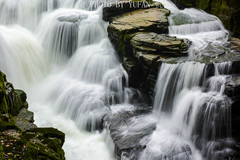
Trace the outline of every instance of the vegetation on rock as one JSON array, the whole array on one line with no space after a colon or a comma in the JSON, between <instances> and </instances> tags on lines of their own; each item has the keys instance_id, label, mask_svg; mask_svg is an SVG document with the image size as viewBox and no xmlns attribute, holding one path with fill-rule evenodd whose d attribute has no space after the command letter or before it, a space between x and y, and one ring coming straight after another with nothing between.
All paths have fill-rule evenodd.
<instances>
[{"instance_id":1,"label":"vegetation on rock","mask_svg":"<svg viewBox=\"0 0 240 160\"><path fill-rule=\"evenodd\" d=\"M7 81L5 76L0 70L0 140L1 138L0 147L0 159L29 159L27 160L47 159L60 160L65 159L64 154L62 147L65 137L64 133L52 128L37 128L37 126L33 124L33 113L27 110L28 106L26 101L27 95L21 90L15 90L12 84Z\"/></svg>"}]
</instances>

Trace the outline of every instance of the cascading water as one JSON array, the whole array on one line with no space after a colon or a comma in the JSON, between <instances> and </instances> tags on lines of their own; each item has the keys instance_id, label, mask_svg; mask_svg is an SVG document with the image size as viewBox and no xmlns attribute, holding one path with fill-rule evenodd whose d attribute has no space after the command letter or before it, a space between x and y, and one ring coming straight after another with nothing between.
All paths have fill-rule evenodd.
<instances>
[{"instance_id":1,"label":"cascading water","mask_svg":"<svg viewBox=\"0 0 240 160\"><path fill-rule=\"evenodd\" d=\"M147 148L142 152L140 159L180 159L178 160L187 159L223 159L235 153L233 147L235 142L231 138L231 101L224 93L224 85L226 81L227 74L230 74L232 63L228 62L218 63L214 63L215 72L214 76L208 78L206 74L207 65L197 62L191 61L200 61L209 63L213 59L217 59L220 54L230 51L225 47L228 37L228 33L224 28L218 18L196 9L188 9L180 10L171 2L167 0L158 0L167 8L172 12L169 18L170 25L169 28L169 34L181 38L187 38L193 42L189 50L188 62L175 64L162 64L159 73L158 80L156 86L156 92L153 112L158 120L157 128L152 135L148 137L147 142L146 139L141 140L147 144Z\"/></svg>"},{"instance_id":2,"label":"cascading water","mask_svg":"<svg viewBox=\"0 0 240 160\"><path fill-rule=\"evenodd\" d=\"M98 6L104 1L96 3L84 0L0 0L0 69L5 72L8 78L16 87L23 88L27 92L30 109L35 112L35 120L37 125L55 127L66 133L66 141L63 147L65 151L67 159L75 160L102 159L106 160L115 159L104 141L105 132L102 121L105 116L117 113L123 110L131 112L135 110L135 106L128 103L133 100L134 93L128 87L128 76L119 62L114 50L107 36L107 23L103 22L101 16L102 8ZM157 123L157 127L151 135L143 138L139 143L147 146L139 155L140 160L171 159L181 160L186 159L220 159L233 151L231 147L234 142L231 138L231 111L230 107L231 101L224 93L224 84L232 64L228 62L214 64L215 74L210 78L206 75L207 65L199 62L209 62L228 50L224 47L228 37L228 33L216 17L195 9L180 10L168 0L158 0L172 12L169 18L170 25L169 29L170 35L190 39L192 43L189 52L188 61L174 64L163 63L160 68L158 80L156 86L156 93L154 103L153 114L139 116L130 118L118 131L123 139L138 133L140 137L143 130L147 130ZM128 156L122 155L123 160L130 159ZM112 143L109 147L113 147Z\"/></svg>"},{"instance_id":3,"label":"cascading water","mask_svg":"<svg viewBox=\"0 0 240 160\"><path fill-rule=\"evenodd\" d=\"M36 124L40 126L48 126L55 127L66 133L66 141L63 147L65 151L67 159L75 160L84 159L114 159L104 140L105 130L101 134L97 133L103 129L102 122L104 117L112 112L108 106L126 102L128 99L126 95L130 94L131 90L125 88L128 84L128 76L119 62L114 50L107 36L107 23L102 20L102 8L92 11L86 11L98 8L98 6L92 7L85 7L91 1L59 0L52 0L48 1L38 0L31 1L25 0L11 0L9 1L0 1L1 6L0 15L0 35L0 69L7 74L8 79L17 87L24 89L27 93L30 110L34 111ZM91 131L96 133L86 132ZM78 9L83 8L87 10Z\"/></svg>"}]
</instances>

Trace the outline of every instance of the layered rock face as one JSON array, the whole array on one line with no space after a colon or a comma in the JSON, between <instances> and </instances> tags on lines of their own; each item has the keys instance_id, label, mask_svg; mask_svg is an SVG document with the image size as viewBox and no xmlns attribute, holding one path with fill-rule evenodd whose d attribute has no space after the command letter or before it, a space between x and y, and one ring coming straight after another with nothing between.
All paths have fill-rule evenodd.
<instances>
[{"instance_id":1,"label":"layered rock face","mask_svg":"<svg viewBox=\"0 0 240 160\"><path fill-rule=\"evenodd\" d=\"M172 0L177 6L181 8L190 7L196 7L214 15L215 15L220 18L226 28L232 32L234 37L236 37L240 38L240 1L238 0Z\"/></svg>"},{"instance_id":2,"label":"layered rock face","mask_svg":"<svg viewBox=\"0 0 240 160\"><path fill-rule=\"evenodd\" d=\"M34 123L33 116L33 112L28 110L27 96L23 91L14 89L13 85L6 80L6 76L0 71L0 140L1 138L0 147L0 159L49 159L60 160L65 159L64 154L62 147L65 137L64 133L61 132L56 129L52 128L38 128Z\"/></svg>"},{"instance_id":3,"label":"layered rock face","mask_svg":"<svg viewBox=\"0 0 240 160\"><path fill-rule=\"evenodd\" d=\"M103 9L103 20L109 20L110 23L108 28L109 38L115 47L118 52L120 58L122 62L124 68L128 73L130 86L141 90L145 93L149 95L153 95L153 91L155 86L156 81L159 67L163 61L169 61L173 58L185 56L187 55L188 45L191 43L187 40L179 39L175 37L171 37L167 35L168 31L168 21L167 17L170 13L170 11L164 8L162 4L157 2L149 3L145 1L148 5L145 7L141 6L137 10L136 8L132 9L133 8L129 7L137 2L127 2L121 1L120 4L128 5L123 10L115 5ZM120 10L120 14L116 15L116 11ZM142 2L138 3L142 5Z\"/></svg>"},{"instance_id":4,"label":"layered rock face","mask_svg":"<svg viewBox=\"0 0 240 160\"><path fill-rule=\"evenodd\" d=\"M103 9L103 19L109 21L108 33L109 38L117 51L123 66L129 76L129 86L138 89L147 95L153 96L158 74L158 70L162 63L175 63L185 61L188 54L188 49L191 44L189 40L168 36L168 17L170 13L167 9L163 8L162 4L154 2L154 5L150 3L147 7L140 6L138 9L129 7L131 6L130 2L121 1L122 7L115 5ZM139 111L138 106L136 111L128 111L121 113L117 113L105 118L104 121L107 125L112 139L115 146L115 153L118 158L134 159L138 159L141 152L146 148L146 144L140 141L152 134L156 129L156 122L142 118L147 115L151 109L151 107L148 108L146 112ZM240 139L239 137L240 131L238 127L240 123L239 115L240 111L239 108L240 104L239 89L240 83L239 79L240 69L240 64L238 60L233 58L232 67L225 84L225 93L230 99L231 97L233 103L231 107L232 111L232 131L233 137L238 143ZM204 75L206 79L215 76L215 66L212 61L208 61L206 65ZM239 39L231 37L229 48L240 51L240 46ZM171 152L171 155L175 155L185 153L192 153L190 148L187 144L182 144L184 149L179 153ZM184 0L185 6L191 7L195 5L195 7L198 0ZM132 129L132 133L126 131ZM138 122L141 127L137 128ZM135 6L138 2L133 2ZM124 128L127 128L125 132ZM144 2L143 0L140 4ZM120 134L124 132L125 134Z\"/></svg>"}]
</instances>

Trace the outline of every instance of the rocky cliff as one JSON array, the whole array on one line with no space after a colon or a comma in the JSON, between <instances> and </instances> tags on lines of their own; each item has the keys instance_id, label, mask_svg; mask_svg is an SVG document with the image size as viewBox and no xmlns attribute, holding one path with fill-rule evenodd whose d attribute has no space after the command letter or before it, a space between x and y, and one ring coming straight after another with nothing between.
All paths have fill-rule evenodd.
<instances>
[{"instance_id":1,"label":"rocky cliff","mask_svg":"<svg viewBox=\"0 0 240 160\"><path fill-rule=\"evenodd\" d=\"M132 10L131 5L126 5L124 10L120 7L113 5L109 7L105 7L103 10L103 19L108 20L110 23L108 29L109 38L112 42L115 47L122 62L124 69L128 72L129 78L129 82L131 87L137 88L149 95L153 95L153 92L155 85L158 73L158 69L162 62L170 61L177 58L187 56L187 52L190 42L185 39L180 39L173 37L168 36L168 21L167 17L170 13L170 11L164 8L162 4L157 2L152 2L145 6L140 6L140 8ZM127 3L133 3L132 5L137 2L129 2L121 1L123 6ZM119 14L115 14L119 11Z\"/></svg>"},{"instance_id":2,"label":"rocky cliff","mask_svg":"<svg viewBox=\"0 0 240 160\"><path fill-rule=\"evenodd\" d=\"M27 96L22 90L18 90L14 89L13 85L6 80L6 76L0 71L0 140L1 138L0 147L0 159L35 159L33 160L42 159L47 159L60 160L65 159L64 154L62 147L65 137L64 133L61 132L56 129L52 128L38 128L34 123L33 114L34 113L28 110Z\"/></svg>"}]
</instances>

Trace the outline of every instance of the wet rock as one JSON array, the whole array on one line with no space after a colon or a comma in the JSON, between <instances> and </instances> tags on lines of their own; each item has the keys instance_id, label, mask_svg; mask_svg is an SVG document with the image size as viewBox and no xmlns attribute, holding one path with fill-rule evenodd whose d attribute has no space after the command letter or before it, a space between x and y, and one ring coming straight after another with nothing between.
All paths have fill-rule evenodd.
<instances>
[{"instance_id":1,"label":"wet rock","mask_svg":"<svg viewBox=\"0 0 240 160\"><path fill-rule=\"evenodd\" d=\"M232 75L234 76L229 76L226 81L225 87L225 91L224 93L228 96L233 99L240 99L240 75Z\"/></svg>"},{"instance_id":2,"label":"wet rock","mask_svg":"<svg viewBox=\"0 0 240 160\"><path fill-rule=\"evenodd\" d=\"M240 131L239 127L240 123L240 75L232 75L234 76L229 76L226 81L225 88L225 89L224 93L228 96L233 100L232 107L232 133L234 138L240 142Z\"/></svg>"},{"instance_id":3,"label":"wet rock","mask_svg":"<svg viewBox=\"0 0 240 160\"><path fill-rule=\"evenodd\" d=\"M15 121L13 117L11 116L13 115L7 114L0 114L0 132L10 129L17 129L19 128L15 125Z\"/></svg>"},{"instance_id":4,"label":"wet rock","mask_svg":"<svg viewBox=\"0 0 240 160\"><path fill-rule=\"evenodd\" d=\"M127 157L131 156L136 159L138 157L140 152L145 148L145 145L141 144L140 141L146 136L150 135L156 128L156 122L154 121L146 121L146 123L142 124L142 121L146 119L142 116L138 114L142 114L141 111L135 111L131 112L123 112L113 115L106 120L105 118L105 120L109 125L109 130L113 141L115 145L115 154L120 160L122 156Z\"/></svg>"},{"instance_id":5,"label":"wet rock","mask_svg":"<svg viewBox=\"0 0 240 160\"><path fill-rule=\"evenodd\" d=\"M20 97L22 102L26 102L27 98L27 96L25 92L21 90L17 89L15 89L15 93Z\"/></svg>"},{"instance_id":6,"label":"wet rock","mask_svg":"<svg viewBox=\"0 0 240 160\"><path fill-rule=\"evenodd\" d=\"M109 34L111 34L111 32L118 31L123 33L121 34L139 31L155 31L159 33L167 33L168 31L168 22L167 17L170 13L170 11L166 9L152 8L148 8L150 9L141 9L125 13L111 18L110 20L110 24L108 28Z\"/></svg>"},{"instance_id":7,"label":"wet rock","mask_svg":"<svg viewBox=\"0 0 240 160\"><path fill-rule=\"evenodd\" d=\"M129 80L130 86L140 89L147 94L153 95L156 82L158 74L158 70L162 62L164 62L174 57L179 57L186 56L187 54L188 47L190 43L188 40L180 39L163 34L159 34L151 32L149 33L145 33L138 32L131 38L130 43L130 48L132 48L132 57L124 57L123 66L127 72L129 76Z\"/></svg>"},{"instance_id":8,"label":"wet rock","mask_svg":"<svg viewBox=\"0 0 240 160\"><path fill-rule=\"evenodd\" d=\"M35 129L28 130L25 134L28 132L32 132L40 134L44 137L47 138L56 138L60 140L61 140L61 144L62 146L65 140L65 134L58 130L54 128L33 128Z\"/></svg>"},{"instance_id":9,"label":"wet rock","mask_svg":"<svg viewBox=\"0 0 240 160\"><path fill-rule=\"evenodd\" d=\"M21 117L15 117L16 125L16 126L22 130L23 131L24 131L31 129L36 128L38 127L34 124L29 122L25 119Z\"/></svg>"},{"instance_id":10,"label":"wet rock","mask_svg":"<svg viewBox=\"0 0 240 160\"><path fill-rule=\"evenodd\" d=\"M233 61L232 66L231 74L240 74L240 61Z\"/></svg>"},{"instance_id":11,"label":"wet rock","mask_svg":"<svg viewBox=\"0 0 240 160\"><path fill-rule=\"evenodd\" d=\"M197 146L200 150L202 154L202 156L206 159L216 159L220 160L231 159L239 159L240 157L240 149L238 145L236 145L236 142L231 138L227 138L223 139L218 139L210 141L206 141L202 139L199 139L197 142Z\"/></svg>"},{"instance_id":12,"label":"wet rock","mask_svg":"<svg viewBox=\"0 0 240 160\"><path fill-rule=\"evenodd\" d=\"M158 70L162 62L170 61L170 59L178 57L186 56L187 52L190 42L184 39L180 39L166 35L168 32L168 20L167 18L170 13L170 11L161 7L156 9L156 7L145 9L134 9L134 11L129 11L127 6L122 5L125 13L117 14L116 6L112 8L106 8L106 10L110 10L114 11L116 9L116 15L109 18L110 24L108 28L108 36L112 43L115 47L122 62L124 68L127 72L129 76L129 83L130 87L137 88L141 90L147 95L153 96L154 90L155 85L158 74Z\"/></svg>"},{"instance_id":13,"label":"wet rock","mask_svg":"<svg viewBox=\"0 0 240 160\"><path fill-rule=\"evenodd\" d=\"M108 30L109 37L111 41L117 50L120 58L122 61L124 69L126 70L129 76L129 86L140 89L148 95L153 95L156 79L157 79L158 69L162 62L169 58L177 57L186 56L187 54L188 47L190 43L188 40L179 39L175 37L171 37L165 34L168 32L168 21L167 17L170 13L167 9L152 8L147 9L140 9L133 11L124 13L110 18L110 24ZM151 31L150 33L146 31Z\"/></svg>"},{"instance_id":14,"label":"wet rock","mask_svg":"<svg viewBox=\"0 0 240 160\"><path fill-rule=\"evenodd\" d=\"M240 39L231 37L230 40L229 40L233 47L233 49L235 49L239 51L240 51Z\"/></svg>"},{"instance_id":15,"label":"wet rock","mask_svg":"<svg viewBox=\"0 0 240 160\"><path fill-rule=\"evenodd\" d=\"M149 66L153 65L155 64L150 64L158 60L160 56L165 57L174 57L187 56L188 48L190 44L190 42L186 39L181 39L174 37L169 36L165 34L160 34L154 33L150 32L152 33L137 33L131 40L131 44L134 50L134 54L137 58L139 55L143 55L146 62Z\"/></svg>"},{"instance_id":16,"label":"wet rock","mask_svg":"<svg viewBox=\"0 0 240 160\"><path fill-rule=\"evenodd\" d=\"M0 71L0 140L0 159L46 159L61 160L65 159L64 154L62 147L65 137L64 133L52 128L37 128L33 123L33 113L27 110L26 94L20 90L15 90L12 84L6 81L5 75Z\"/></svg>"},{"instance_id":17,"label":"wet rock","mask_svg":"<svg viewBox=\"0 0 240 160\"><path fill-rule=\"evenodd\" d=\"M153 8L149 8L151 9L141 9L125 13L111 18L109 27L108 28L108 35L111 41L120 54L119 53L120 58L123 58L123 56L131 55L132 51L131 47L129 45L131 37L137 32L140 31L155 31L159 33L168 33L168 22L167 17L170 13L169 10L163 9Z\"/></svg>"},{"instance_id":18,"label":"wet rock","mask_svg":"<svg viewBox=\"0 0 240 160\"><path fill-rule=\"evenodd\" d=\"M21 117L27 120L28 122L33 123L34 122L34 118L32 117L34 117L34 113L30 111L25 108L24 108L22 109L21 109L18 115L18 117Z\"/></svg>"}]
</instances>

